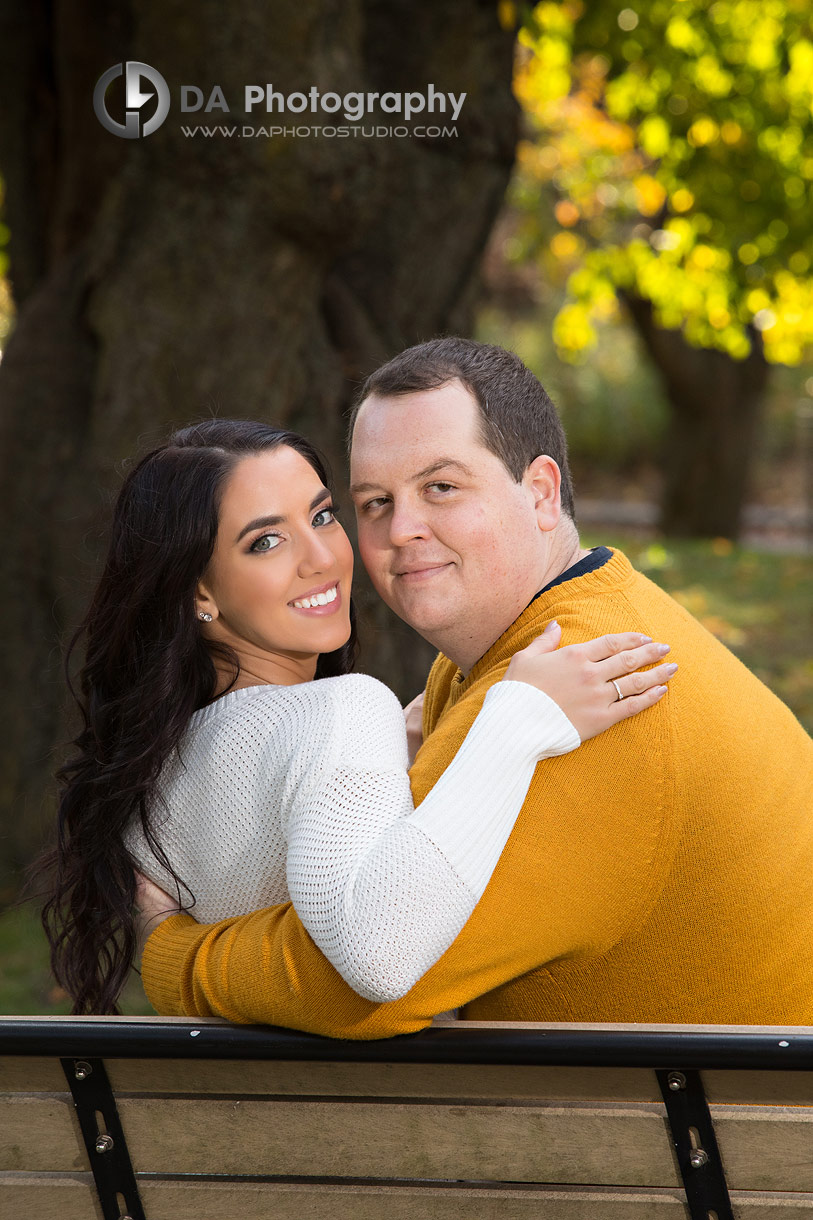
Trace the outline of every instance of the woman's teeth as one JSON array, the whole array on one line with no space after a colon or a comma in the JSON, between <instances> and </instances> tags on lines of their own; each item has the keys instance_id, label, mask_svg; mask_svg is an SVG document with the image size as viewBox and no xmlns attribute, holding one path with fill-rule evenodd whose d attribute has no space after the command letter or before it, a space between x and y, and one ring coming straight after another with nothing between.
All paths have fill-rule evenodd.
<instances>
[{"instance_id":1,"label":"woman's teeth","mask_svg":"<svg viewBox=\"0 0 813 1220\"><path fill-rule=\"evenodd\" d=\"M338 594L337 586L334 586L326 591L303 599L293 600L292 605L297 608L311 608L328 604L334 601Z\"/></svg>"}]
</instances>

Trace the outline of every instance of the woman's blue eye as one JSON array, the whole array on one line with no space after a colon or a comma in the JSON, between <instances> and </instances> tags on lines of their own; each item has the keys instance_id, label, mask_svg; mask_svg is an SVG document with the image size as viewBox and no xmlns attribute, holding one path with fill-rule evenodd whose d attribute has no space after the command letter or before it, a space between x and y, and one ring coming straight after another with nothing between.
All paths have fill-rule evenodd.
<instances>
[{"instance_id":1,"label":"woman's blue eye","mask_svg":"<svg viewBox=\"0 0 813 1220\"><path fill-rule=\"evenodd\" d=\"M313 524L317 526L329 524L336 520L335 515L337 508L334 506L328 506L319 510L313 518Z\"/></svg>"},{"instance_id":2,"label":"woman's blue eye","mask_svg":"<svg viewBox=\"0 0 813 1220\"><path fill-rule=\"evenodd\" d=\"M266 534L255 540L250 547L250 551L257 553L267 552L276 548L282 540L278 535L270 534Z\"/></svg>"}]
</instances>

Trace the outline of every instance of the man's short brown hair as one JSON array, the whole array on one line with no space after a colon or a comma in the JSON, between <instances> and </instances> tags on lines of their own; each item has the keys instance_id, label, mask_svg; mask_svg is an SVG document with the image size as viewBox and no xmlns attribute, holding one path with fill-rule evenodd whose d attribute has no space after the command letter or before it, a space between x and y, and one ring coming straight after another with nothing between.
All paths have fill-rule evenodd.
<instances>
[{"instance_id":1,"label":"man's short brown hair","mask_svg":"<svg viewBox=\"0 0 813 1220\"><path fill-rule=\"evenodd\" d=\"M561 503L563 512L574 518L573 488L568 463L566 438L554 405L540 382L515 354L497 346L483 344L461 337L448 337L428 341L406 349L371 374L361 388L351 412L348 445L352 444L353 429L359 409L368 396L396 396L439 388L458 379L473 395L479 407L481 439L486 448L499 457L515 480L520 482L530 463L542 453L553 458L561 471Z\"/></svg>"}]
</instances>

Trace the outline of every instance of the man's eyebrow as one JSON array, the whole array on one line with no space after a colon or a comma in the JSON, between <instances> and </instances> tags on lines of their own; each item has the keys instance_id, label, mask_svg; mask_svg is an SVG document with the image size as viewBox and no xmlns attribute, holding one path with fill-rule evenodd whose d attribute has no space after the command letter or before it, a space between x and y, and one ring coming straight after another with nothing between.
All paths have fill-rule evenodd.
<instances>
[{"instance_id":1,"label":"man's eyebrow","mask_svg":"<svg viewBox=\"0 0 813 1220\"><path fill-rule=\"evenodd\" d=\"M243 527L235 540L235 544L239 543L245 535L255 529L262 527L271 527L285 523L288 519L283 515L269 515L254 519ZM312 511L331 494L328 488L322 488L310 503L308 511Z\"/></svg>"},{"instance_id":2,"label":"man's eyebrow","mask_svg":"<svg viewBox=\"0 0 813 1220\"><path fill-rule=\"evenodd\" d=\"M471 469L462 462L457 459L451 458L442 458L428 466L414 475L415 481L424 479L441 470L451 467L457 469L467 476L471 477L473 473Z\"/></svg>"},{"instance_id":3,"label":"man's eyebrow","mask_svg":"<svg viewBox=\"0 0 813 1220\"><path fill-rule=\"evenodd\" d=\"M468 477L472 477L473 473L471 469L458 459L447 457L443 457L417 472L411 477L413 481L420 481L444 469L453 468L458 470ZM355 483L350 486L351 496L382 488L381 484L369 482L367 483Z\"/></svg>"}]
</instances>

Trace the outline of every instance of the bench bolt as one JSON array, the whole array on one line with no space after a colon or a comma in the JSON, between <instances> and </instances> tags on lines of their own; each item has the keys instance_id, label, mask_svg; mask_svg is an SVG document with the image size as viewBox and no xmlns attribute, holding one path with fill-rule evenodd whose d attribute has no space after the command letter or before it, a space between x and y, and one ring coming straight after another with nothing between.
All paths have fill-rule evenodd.
<instances>
[{"instance_id":1,"label":"bench bolt","mask_svg":"<svg viewBox=\"0 0 813 1220\"><path fill-rule=\"evenodd\" d=\"M687 1081L685 1075L681 1072L676 1071L669 1073L667 1080L668 1086L671 1091L679 1091L685 1089Z\"/></svg>"},{"instance_id":2,"label":"bench bolt","mask_svg":"<svg viewBox=\"0 0 813 1220\"><path fill-rule=\"evenodd\" d=\"M700 1168L707 1164L709 1159L708 1155L704 1149L700 1148L694 1148L690 1154L689 1160L692 1167L696 1169Z\"/></svg>"},{"instance_id":3,"label":"bench bolt","mask_svg":"<svg viewBox=\"0 0 813 1220\"><path fill-rule=\"evenodd\" d=\"M75 1079L84 1080L92 1073L92 1066L85 1061L75 1061L74 1070Z\"/></svg>"},{"instance_id":4,"label":"bench bolt","mask_svg":"<svg viewBox=\"0 0 813 1220\"><path fill-rule=\"evenodd\" d=\"M112 1149L115 1143L109 1134L103 1134L98 1136L95 1143L95 1149L97 1153L104 1153Z\"/></svg>"}]
</instances>

